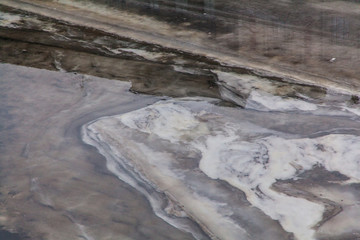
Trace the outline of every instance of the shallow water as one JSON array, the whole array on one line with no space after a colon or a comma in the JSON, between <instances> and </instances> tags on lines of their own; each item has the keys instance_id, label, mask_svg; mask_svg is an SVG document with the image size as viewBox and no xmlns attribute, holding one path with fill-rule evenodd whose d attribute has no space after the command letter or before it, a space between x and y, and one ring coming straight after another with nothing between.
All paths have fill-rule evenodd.
<instances>
[{"instance_id":1,"label":"shallow water","mask_svg":"<svg viewBox=\"0 0 360 240\"><path fill-rule=\"evenodd\" d=\"M1 200L6 203L1 213L0 223L6 228L22 232L31 239L102 239L106 238L139 239L239 239L324 239L356 236L359 230L354 220L358 217L357 202L359 178L357 168L359 126L358 105L351 102L351 96L328 89L319 95L304 91L298 98L276 90L280 86L263 84L267 92L254 98L251 92L260 92L257 81L269 81L255 77L250 81L239 81L247 86L248 98L244 98L245 109L218 106L220 99L204 98L167 99L130 93L130 84L78 74L54 72L5 64L0 64L1 101ZM233 73L230 78L223 77L222 82L238 88ZM82 139L87 143L96 146L105 159L93 148L83 144ZM299 222L299 214L305 214ZM341 222L341 228L334 228Z\"/></svg>"},{"instance_id":2,"label":"shallow water","mask_svg":"<svg viewBox=\"0 0 360 240\"><path fill-rule=\"evenodd\" d=\"M268 12L254 12L260 24L234 18L225 1L212 2L178 1L173 6L171 1L157 2L129 1L114 8L94 4L89 1L75 2L66 0L30 3L4 0L3 4L16 5L19 9L0 6L0 61L39 69L0 64L0 108L1 198L0 225L10 232L17 232L32 239L272 239L324 240L333 239L356 239L359 234L358 190L360 181L358 165L359 119L360 109L356 88L358 81L352 81L350 58L355 59L356 51L341 51L349 55L330 64L326 56L315 55L293 68L298 70L311 65L307 70L334 77L329 84L311 79L298 80L295 74L285 75L253 68L252 64L244 66L236 60L246 49L238 45L252 40L241 38L250 26L261 32L263 28L272 31L275 23L277 33L302 34L295 19L290 19L290 28L278 25L283 16L263 24ZM273 39L251 47L250 54L268 54L270 67L288 59L282 57L293 54L283 49L281 54L261 47L271 45ZM333 44L336 55L342 48L355 47L347 42L353 37L345 34L342 40ZM300 43L294 40L289 46L304 54L312 45L297 49ZM245 8L250 12L265 2L256 1ZM91 18L76 17L73 12L87 12ZM339 41L338 29L328 29L323 29L335 34L334 40ZM217 30L207 26L209 20L216 22ZM322 59L316 64L310 64L314 56ZM350 77L336 83L335 76ZM314 44L318 43L318 33L314 33ZM318 28L319 19L315 19L314 28ZM284 13L278 5L273 9ZM158 10L165 15L156 16ZM349 19L358 19L350 14ZM159 96L143 95L138 92Z\"/></svg>"},{"instance_id":3,"label":"shallow water","mask_svg":"<svg viewBox=\"0 0 360 240\"><path fill-rule=\"evenodd\" d=\"M10 231L0 230L0 239L13 240L17 240L26 239L26 238L18 234L9 232Z\"/></svg>"},{"instance_id":4,"label":"shallow water","mask_svg":"<svg viewBox=\"0 0 360 240\"><path fill-rule=\"evenodd\" d=\"M193 239L190 234L179 231L157 217L152 211L144 197L135 190L116 178L106 169L104 159L96 150L83 144L80 138L80 126L99 117L134 110L157 101L155 97L136 95L128 91L130 84L87 76L54 72L5 64L0 64L0 70L2 127L1 132L1 199L4 204L1 211L0 224L7 228L23 232L33 239L162 239Z\"/></svg>"}]
</instances>

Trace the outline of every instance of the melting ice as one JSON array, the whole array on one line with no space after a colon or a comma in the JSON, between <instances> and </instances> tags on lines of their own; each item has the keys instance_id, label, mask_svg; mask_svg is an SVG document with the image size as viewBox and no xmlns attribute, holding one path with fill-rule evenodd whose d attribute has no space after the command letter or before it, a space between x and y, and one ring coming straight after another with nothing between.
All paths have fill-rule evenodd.
<instances>
[{"instance_id":1,"label":"melting ice","mask_svg":"<svg viewBox=\"0 0 360 240\"><path fill-rule=\"evenodd\" d=\"M117 116L103 118L84 127L84 135L88 135L87 142L100 148L105 143L115 152L114 156L132 163L136 171L162 191L173 197L187 213L210 233L222 239L286 239L276 231L272 231L266 221L249 224L242 222L244 218L259 217L255 214L251 216L236 212L231 198L217 200L216 191L204 190L199 186L195 187L189 176L195 177L199 170L206 175L209 181L222 180L245 193L248 202L270 218L279 222L284 231L293 234L296 239L303 240L316 239L317 224L322 221L325 210L325 206L319 202L311 201L300 196L291 196L272 188L273 184L280 180L298 179L300 174L320 165L330 172L336 171L349 177L348 183L358 183L360 179L360 150L357 144L360 140L359 136L344 134L324 134L316 138L305 137L303 132L295 133L280 130L273 125L279 125L279 115L271 113L259 115L256 111L219 107L202 100L181 99L164 101L145 108ZM304 115L297 113L297 125L313 120L314 131L321 129L322 122L330 116L317 116L312 120L308 113L319 109L315 104L296 100L284 101L279 97L265 95L265 99L253 92L248 100L261 102L265 105L275 99L281 103L273 106L277 106L276 110L293 110L304 111ZM256 236L255 225L262 228L267 237ZM184 154L193 156L185 161ZM92 139L90 134L98 136ZM268 116L269 121L264 120Z\"/></svg>"}]
</instances>

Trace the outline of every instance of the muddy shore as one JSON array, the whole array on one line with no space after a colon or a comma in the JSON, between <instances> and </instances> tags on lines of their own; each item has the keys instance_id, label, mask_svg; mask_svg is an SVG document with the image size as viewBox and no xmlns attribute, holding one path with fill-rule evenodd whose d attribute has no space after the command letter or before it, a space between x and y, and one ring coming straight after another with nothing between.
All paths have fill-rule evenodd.
<instances>
[{"instance_id":1,"label":"muddy shore","mask_svg":"<svg viewBox=\"0 0 360 240\"><path fill-rule=\"evenodd\" d=\"M357 9L357 4L342 1L332 8L330 3L313 2L294 6L289 2L281 2L269 5L267 1L259 1L239 7L220 2L213 6L214 12L198 14L196 10L182 11L176 11L176 6L152 11L151 6L146 5L148 10L135 11L131 0L124 5L105 2L109 4L99 8L90 1L78 2L71 2L66 0L41 2L33 1L11 1L3 0L1 4L36 13L86 27L95 28L119 36L129 38L133 40L157 45L167 48L210 58L219 61L222 65L252 68L268 73L319 84L333 85L349 90L358 86L357 76L358 76L359 43L356 35L358 18L354 11L346 11L342 9ZM232 11L239 12L224 19L214 10L225 8L221 5L232 7ZM186 18L184 23L171 21L167 18L157 19L158 11L169 13L173 20ZM221 25L212 32L191 23L198 23L208 27ZM180 9L195 5L190 2L185 4L180 4ZM252 19L245 18L252 11ZM306 16L312 14L311 22ZM136 9L143 9L141 3ZM224 9L220 11L226 13L230 11ZM242 9L248 9L246 14ZM282 22L287 17L288 21ZM336 61L329 61L335 58Z\"/></svg>"},{"instance_id":2,"label":"muddy shore","mask_svg":"<svg viewBox=\"0 0 360 240\"><path fill-rule=\"evenodd\" d=\"M341 1L335 3L313 1L303 5L300 1L281 1L269 7L269 1L253 1L241 6L237 2L219 1L54 1L0 0L0 145L1 157L0 186L1 192L0 233L11 239L120 239L236 239L240 235L247 239L310 239L356 239L360 231L353 219L360 220L358 208L358 176L345 164L344 169L328 167L326 160L338 154L350 164L356 154L356 141L359 134L359 53L357 3ZM249 156L255 152L254 158L244 167L251 170L254 164L263 164L260 169L270 169L269 158L276 162L276 158L262 152L265 145L268 152L281 150L285 142L293 152L285 154L298 157L286 165L295 172L283 178L275 179L270 187L259 180L257 187L236 182L249 174L238 169L236 163L227 165L232 155ZM304 212L314 209L314 219L305 218L309 226L298 223L286 213L266 209L268 201L286 200L276 208L293 209L284 203L294 200L304 204ZM225 158L216 171L200 163L213 160L207 153L207 138L217 137ZM324 160L313 165L297 160L306 155L312 160L313 154ZM162 128L152 128L162 121ZM244 149L236 149L245 142ZM176 119L171 117L182 111ZM347 146L351 154L345 155Z\"/></svg>"}]
</instances>

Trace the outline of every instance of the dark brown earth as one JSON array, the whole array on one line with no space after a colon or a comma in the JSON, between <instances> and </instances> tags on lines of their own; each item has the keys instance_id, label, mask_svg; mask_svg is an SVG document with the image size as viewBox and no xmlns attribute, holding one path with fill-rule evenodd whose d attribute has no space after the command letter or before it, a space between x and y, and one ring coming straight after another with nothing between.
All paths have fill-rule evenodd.
<instances>
[{"instance_id":1,"label":"dark brown earth","mask_svg":"<svg viewBox=\"0 0 360 240\"><path fill-rule=\"evenodd\" d=\"M87 74L104 78L128 81L132 83L131 91L135 92L176 97L197 96L220 98L218 84L222 85L212 71L217 70L264 77L278 86L278 92L282 92L287 96L293 97L298 92L313 97L319 93L323 94L326 90L304 83L298 83L294 86L294 81L288 78L275 76L249 68L233 66L225 66L214 60L197 55L186 53L173 49L166 48L156 45L139 42L94 29L71 25L57 20L3 6L2 11L17 14L22 17L21 23L15 23L16 27L0 27L0 61L8 63L45 69ZM147 53L149 57L140 55L135 52L119 50L117 49L139 49ZM42 29L43 25L50 26L53 30ZM238 96L246 99L246 94Z\"/></svg>"},{"instance_id":2,"label":"dark brown earth","mask_svg":"<svg viewBox=\"0 0 360 240\"><path fill-rule=\"evenodd\" d=\"M93 2L84 0L83 5L74 3L70 5L63 5L58 3L70 4L66 0L62 0L55 3L51 1L13 1L3 0L7 5L20 6L24 9L41 9L45 15L59 17L63 19L71 19L65 13L74 14L74 22L81 23L87 26L96 25L100 29L124 37L128 37L143 42L152 43L189 53L206 56L217 59L224 64L231 65L241 65L299 78L303 80L324 83L330 83L345 88L350 89L359 87L358 79L359 51L358 31L359 26L358 3L351 1L267 1L263 0L251 1L146 1L102 1L109 7L97 12L92 11L86 4ZM109 17L110 12L118 14Z\"/></svg>"}]
</instances>

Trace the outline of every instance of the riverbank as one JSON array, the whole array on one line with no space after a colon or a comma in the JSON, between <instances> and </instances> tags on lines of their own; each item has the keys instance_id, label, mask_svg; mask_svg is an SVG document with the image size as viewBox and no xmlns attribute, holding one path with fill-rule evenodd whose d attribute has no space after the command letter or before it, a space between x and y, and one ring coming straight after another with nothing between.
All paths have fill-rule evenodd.
<instances>
[{"instance_id":1,"label":"riverbank","mask_svg":"<svg viewBox=\"0 0 360 240\"><path fill-rule=\"evenodd\" d=\"M0 5L0 166L1 200L0 225L10 232L21 233L31 239L130 239L134 240L153 239L216 239L296 240L355 239L359 233L358 187L360 182L358 174L359 107L358 50L355 39L358 18L354 11L343 11L354 4L341 1L335 4L316 2L293 6L293 1L279 1L273 6L258 0L239 7L238 2L218 1L102 1L101 5L88 1L53 1L1 0ZM311 25L302 25L312 16Z\"/></svg>"},{"instance_id":2,"label":"riverbank","mask_svg":"<svg viewBox=\"0 0 360 240\"><path fill-rule=\"evenodd\" d=\"M53 1L42 2L34 1L11 1L3 0L2 4L82 26L99 29L106 32L145 43L159 45L166 48L203 56L216 61L223 65L254 69L272 75L277 75L283 78L297 79L309 83L337 87L349 91L360 88L357 80L359 60L359 45L354 39L353 35L356 31L357 16L351 13L345 14L339 7L328 10L305 4L302 8L311 9L314 18L311 24L299 21L297 23L281 24L277 21L265 21L259 17L239 19L232 16L225 19L215 12L200 16L196 15L197 22L209 27L219 25L213 32L202 29L189 25L185 22L180 23L168 21L168 19L158 19L146 14L139 15L122 8L110 7L95 5L89 1L85 2ZM278 6L277 11L265 14L262 18L271 18L271 14L282 16L287 12ZM172 17L185 17L193 12L179 12ZM264 3L260 2L254 8L259 10ZM333 26L340 18L339 27ZM176 10L165 8L171 12ZM229 27L224 27L222 23Z\"/></svg>"}]
</instances>

